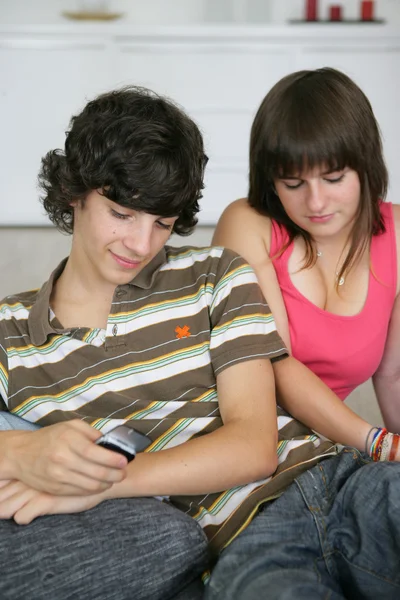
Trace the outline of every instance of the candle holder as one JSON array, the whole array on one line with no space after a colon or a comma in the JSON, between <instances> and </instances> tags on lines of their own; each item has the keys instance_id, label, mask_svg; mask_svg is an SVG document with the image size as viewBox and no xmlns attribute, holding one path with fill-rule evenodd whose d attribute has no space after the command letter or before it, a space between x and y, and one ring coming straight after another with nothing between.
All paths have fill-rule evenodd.
<instances>
[{"instance_id":1,"label":"candle holder","mask_svg":"<svg viewBox=\"0 0 400 600\"><path fill-rule=\"evenodd\" d=\"M329 10L329 18L330 22L341 22L342 20L342 6L340 5L330 5Z\"/></svg>"},{"instance_id":2,"label":"candle holder","mask_svg":"<svg viewBox=\"0 0 400 600\"><path fill-rule=\"evenodd\" d=\"M349 24L347 25L356 24L376 24L374 25L386 23L384 19L375 18L375 0L360 0L360 15L358 19L342 19L342 5L336 4L329 5L329 19L318 20L318 0L305 0L305 14L303 19L289 19L287 23L294 24Z\"/></svg>"},{"instance_id":3,"label":"candle holder","mask_svg":"<svg viewBox=\"0 0 400 600\"><path fill-rule=\"evenodd\" d=\"M318 0L306 0L305 11L305 18L307 22L311 21L311 22L319 20L318 19Z\"/></svg>"},{"instance_id":4,"label":"candle holder","mask_svg":"<svg viewBox=\"0 0 400 600\"><path fill-rule=\"evenodd\" d=\"M361 20L364 21L373 21L374 19L374 1L372 0L362 0L361 3Z\"/></svg>"}]
</instances>

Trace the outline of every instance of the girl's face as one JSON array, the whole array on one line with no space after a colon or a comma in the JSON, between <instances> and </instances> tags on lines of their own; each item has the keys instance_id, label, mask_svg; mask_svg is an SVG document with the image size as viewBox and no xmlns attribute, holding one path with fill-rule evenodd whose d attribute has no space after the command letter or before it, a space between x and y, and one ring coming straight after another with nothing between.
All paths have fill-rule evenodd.
<instances>
[{"instance_id":1,"label":"girl's face","mask_svg":"<svg viewBox=\"0 0 400 600\"><path fill-rule=\"evenodd\" d=\"M360 202L360 182L357 172L349 168L337 171L330 171L322 167L296 174L290 177L274 179L274 185L283 207L290 219L297 225L308 232L314 238L319 238L338 235L346 230L350 231L354 222Z\"/></svg>"}]
</instances>

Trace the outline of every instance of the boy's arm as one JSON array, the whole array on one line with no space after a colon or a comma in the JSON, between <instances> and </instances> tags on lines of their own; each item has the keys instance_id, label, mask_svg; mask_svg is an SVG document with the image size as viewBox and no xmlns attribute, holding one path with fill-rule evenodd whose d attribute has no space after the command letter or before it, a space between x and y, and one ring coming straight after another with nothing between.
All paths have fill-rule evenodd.
<instances>
[{"instance_id":1,"label":"boy's arm","mask_svg":"<svg viewBox=\"0 0 400 600\"><path fill-rule=\"evenodd\" d=\"M264 358L244 361L224 369L217 377L218 399L223 426L212 433L192 439L183 445L159 452L140 454L126 469L127 480L125 485L114 485L110 493L113 497L161 495L199 494L222 490L269 476L275 470L277 463L276 447L277 439L276 408L273 371L269 360ZM21 431L0 432L0 480L19 480L35 489L61 495L92 494L102 491L123 478L126 459L118 454L108 451L92 443L101 435L85 423L77 420L49 426L35 432Z\"/></svg>"},{"instance_id":2,"label":"boy's arm","mask_svg":"<svg viewBox=\"0 0 400 600\"><path fill-rule=\"evenodd\" d=\"M219 491L267 477L275 471L277 464L277 426L273 371L269 359L252 359L227 368L217 377L218 396L223 426L211 433L196 438L173 448L151 453L141 453L127 466L127 477L123 482L116 484L104 494L108 497L195 495Z\"/></svg>"},{"instance_id":3,"label":"boy's arm","mask_svg":"<svg viewBox=\"0 0 400 600\"><path fill-rule=\"evenodd\" d=\"M110 487L114 482L121 481L125 475L126 459L120 455L109 452L93 443L101 434L83 421L75 420L52 425L35 431L18 430L0 431L0 482L10 480L19 481L33 489L61 495L92 494L100 492ZM7 342L7 332L4 325L11 316L5 310L6 318L0 310L0 411L8 410L9 386L9 372Z\"/></svg>"},{"instance_id":4,"label":"boy's arm","mask_svg":"<svg viewBox=\"0 0 400 600\"><path fill-rule=\"evenodd\" d=\"M269 359L253 359L224 369L217 378L220 410L224 426L211 433L198 437L171 449L148 453L141 453L127 466L127 478L101 493L83 496L55 496L32 489L19 482L11 482L2 487L0 481L0 518L12 518L20 524L27 524L40 515L81 512L93 507L107 499L127 497L187 495L207 494L265 478L272 474L277 466L277 422L273 372Z\"/></svg>"},{"instance_id":5,"label":"boy's arm","mask_svg":"<svg viewBox=\"0 0 400 600\"><path fill-rule=\"evenodd\" d=\"M24 431L20 430L0 431L0 481L9 480L17 480L37 490L61 495L92 494L100 492L108 488L115 482L121 481L125 475L126 458L116 453L112 453L94 443L101 434L83 421L75 420L47 426L36 431Z\"/></svg>"}]
</instances>

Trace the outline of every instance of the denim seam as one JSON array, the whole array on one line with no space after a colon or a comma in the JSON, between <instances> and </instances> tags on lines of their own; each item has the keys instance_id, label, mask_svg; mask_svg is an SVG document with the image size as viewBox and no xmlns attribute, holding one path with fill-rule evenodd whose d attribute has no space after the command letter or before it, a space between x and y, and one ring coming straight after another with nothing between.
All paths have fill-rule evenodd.
<instances>
[{"instance_id":1,"label":"denim seam","mask_svg":"<svg viewBox=\"0 0 400 600\"><path fill-rule=\"evenodd\" d=\"M320 559L321 557L324 561L325 567L330 576L336 578L337 576L335 565L333 560L328 559L333 556L335 549L328 543L328 535L326 519L320 507L309 503L307 497L302 488L301 482L299 480L295 480L295 482L307 507L311 514L317 530L321 551ZM327 485L326 478L322 463L317 463L327 499L331 502L332 500L332 496Z\"/></svg>"},{"instance_id":2,"label":"denim seam","mask_svg":"<svg viewBox=\"0 0 400 600\"><path fill-rule=\"evenodd\" d=\"M325 521L322 515L320 507L316 507L309 504L301 486L298 480L295 480L295 482L307 507L311 514L315 524L321 549L321 555L324 560L325 565L329 573L330 571L326 559L325 560L326 553L324 550L325 543L327 538L326 533L327 533ZM320 519L321 525L319 522Z\"/></svg>"},{"instance_id":3,"label":"denim seam","mask_svg":"<svg viewBox=\"0 0 400 600\"><path fill-rule=\"evenodd\" d=\"M357 449L353 447L348 446L344 446L342 450L343 453L352 454L354 459L360 466L364 466L374 461L367 455L366 454L361 452Z\"/></svg>"}]
</instances>

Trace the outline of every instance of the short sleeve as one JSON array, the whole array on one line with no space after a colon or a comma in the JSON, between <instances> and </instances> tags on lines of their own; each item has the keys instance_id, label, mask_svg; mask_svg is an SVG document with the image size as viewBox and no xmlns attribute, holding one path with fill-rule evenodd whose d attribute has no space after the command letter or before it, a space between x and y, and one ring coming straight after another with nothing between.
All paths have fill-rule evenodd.
<instances>
[{"instance_id":1,"label":"short sleeve","mask_svg":"<svg viewBox=\"0 0 400 600\"><path fill-rule=\"evenodd\" d=\"M4 337L2 336L1 331L2 327L1 316L0 317L0 397L0 410L4 410L2 404L6 402L8 395L8 361L6 349L4 341ZM1 401L3 399L3 403Z\"/></svg>"},{"instance_id":2,"label":"short sleeve","mask_svg":"<svg viewBox=\"0 0 400 600\"><path fill-rule=\"evenodd\" d=\"M210 350L213 367L216 374L232 364L258 358L265 358L272 359L289 354L277 331L274 319L258 284L256 276L253 270L240 256L229 250L224 250L219 262L215 278L212 298L210 307L211 333Z\"/></svg>"}]
</instances>

